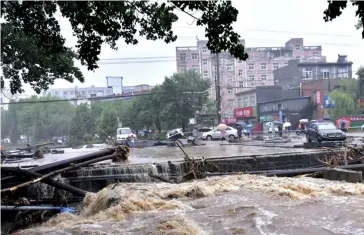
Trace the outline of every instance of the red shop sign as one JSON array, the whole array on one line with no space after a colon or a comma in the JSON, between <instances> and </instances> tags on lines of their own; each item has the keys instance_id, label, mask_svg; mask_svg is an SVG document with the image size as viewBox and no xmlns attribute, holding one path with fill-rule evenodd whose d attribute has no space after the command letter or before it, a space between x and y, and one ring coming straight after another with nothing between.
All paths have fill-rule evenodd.
<instances>
[{"instance_id":1,"label":"red shop sign","mask_svg":"<svg viewBox=\"0 0 364 235\"><path fill-rule=\"evenodd\" d=\"M253 117L254 115L253 107L246 107L242 108L238 108L234 109L234 114L235 118L236 118Z\"/></svg>"},{"instance_id":2,"label":"red shop sign","mask_svg":"<svg viewBox=\"0 0 364 235\"><path fill-rule=\"evenodd\" d=\"M222 118L222 123L227 124L231 124L236 123L236 118L224 118L223 120Z\"/></svg>"}]
</instances>

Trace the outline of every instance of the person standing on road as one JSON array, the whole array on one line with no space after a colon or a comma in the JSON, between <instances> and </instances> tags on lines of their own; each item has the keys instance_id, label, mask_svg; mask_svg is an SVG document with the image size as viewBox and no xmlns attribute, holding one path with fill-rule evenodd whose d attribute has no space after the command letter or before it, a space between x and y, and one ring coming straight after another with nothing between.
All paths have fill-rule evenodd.
<instances>
[{"instance_id":1,"label":"person standing on road","mask_svg":"<svg viewBox=\"0 0 364 235\"><path fill-rule=\"evenodd\" d=\"M193 142L197 145L199 144L198 141L199 140L198 137L199 139L198 132L198 131L196 127L195 127L192 132L192 134L194 138Z\"/></svg>"},{"instance_id":2,"label":"person standing on road","mask_svg":"<svg viewBox=\"0 0 364 235\"><path fill-rule=\"evenodd\" d=\"M237 125L237 131L239 142L242 138L242 126L241 125Z\"/></svg>"},{"instance_id":3,"label":"person standing on road","mask_svg":"<svg viewBox=\"0 0 364 235\"><path fill-rule=\"evenodd\" d=\"M226 131L222 129L220 130L221 136L221 142L225 141L226 140L225 135L226 135Z\"/></svg>"}]
</instances>

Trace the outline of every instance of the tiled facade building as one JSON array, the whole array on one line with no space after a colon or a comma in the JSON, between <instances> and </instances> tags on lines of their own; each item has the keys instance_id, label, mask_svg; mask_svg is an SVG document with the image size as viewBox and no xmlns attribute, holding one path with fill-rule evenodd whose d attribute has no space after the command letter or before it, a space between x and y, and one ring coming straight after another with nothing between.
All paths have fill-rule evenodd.
<instances>
[{"instance_id":1,"label":"tiled facade building","mask_svg":"<svg viewBox=\"0 0 364 235\"><path fill-rule=\"evenodd\" d=\"M302 62L308 60L312 62L326 61L326 58L322 56L322 50L321 46L304 46L303 38L293 38L286 42L285 47L263 47L245 48L249 56L248 61L240 61L234 58L227 52L219 54L220 62L220 68L221 104L221 111L222 118L234 118L234 108L237 108L235 93L259 86L270 86L274 85L274 78L273 71L278 68L288 65L288 61L294 59L298 59ZM186 47L176 47L177 72L182 72L188 70L192 70L199 71L204 78L210 79L213 85L209 94L213 100L216 96L215 90L216 68L216 55L210 53L206 46L207 40L198 40L196 46ZM245 40L241 40L241 44L245 45Z\"/></svg>"}]
</instances>

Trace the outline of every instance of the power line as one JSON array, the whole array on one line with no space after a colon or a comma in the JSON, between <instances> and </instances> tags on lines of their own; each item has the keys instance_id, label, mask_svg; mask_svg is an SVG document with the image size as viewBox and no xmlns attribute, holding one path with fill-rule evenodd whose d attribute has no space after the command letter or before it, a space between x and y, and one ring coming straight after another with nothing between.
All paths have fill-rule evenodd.
<instances>
[{"instance_id":1,"label":"power line","mask_svg":"<svg viewBox=\"0 0 364 235\"><path fill-rule=\"evenodd\" d=\"M295 34L313 35L322 36L326 36L345 37L352 37L357 35L351 34L353 35L345 34L329 34L323 33L307 32L289 31L275 30L257 29L244 29L242 30L249 31L264 32L268 33L272 33ZM182 26L174 28L185 28L189 29L194 28L199 28L199 26Z\"/></svg>"},{"instance_id":2,"label":"power line","mask_svg":"<svg viewBox=\"0 0 364 235\"><path fill-rule=\"evenodd\" d=\"M69 102L81 100L87 100L91 101L92 100L96 101L103 100L109 100L123 98L130 98L142 96L157 95L163 95L168 93L166 92L160 92L158 93L147 93L137 94L123 95L105 96L82 98L61 99L48 100L30 101L21 101L13 102L1 103L1 105L25 104L42 103L62 102ZM174 94L187 94L194 93L199 94L206 93L206 91L183 91L179 92L174 92Z\"/></svg>"}]
</instances>

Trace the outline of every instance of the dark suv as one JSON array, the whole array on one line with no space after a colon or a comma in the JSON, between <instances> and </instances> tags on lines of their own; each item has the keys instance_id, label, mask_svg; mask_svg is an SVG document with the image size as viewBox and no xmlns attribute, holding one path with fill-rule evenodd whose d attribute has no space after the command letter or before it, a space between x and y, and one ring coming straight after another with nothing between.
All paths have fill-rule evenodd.
<instances>
[{"instance_id":1,"label":"dark suv","mask_svg":"<svg viewBox=\"0 0 364 235\"><path fill-rule=\"evenodd\" d=\"M312 123L308 129L307 130L306 138L307 142L315 141L319 142L326 141L345 141L346 139L346 134L335 126L332 122L321 122L317 123Z\"/></svg>"}]
</instances>

